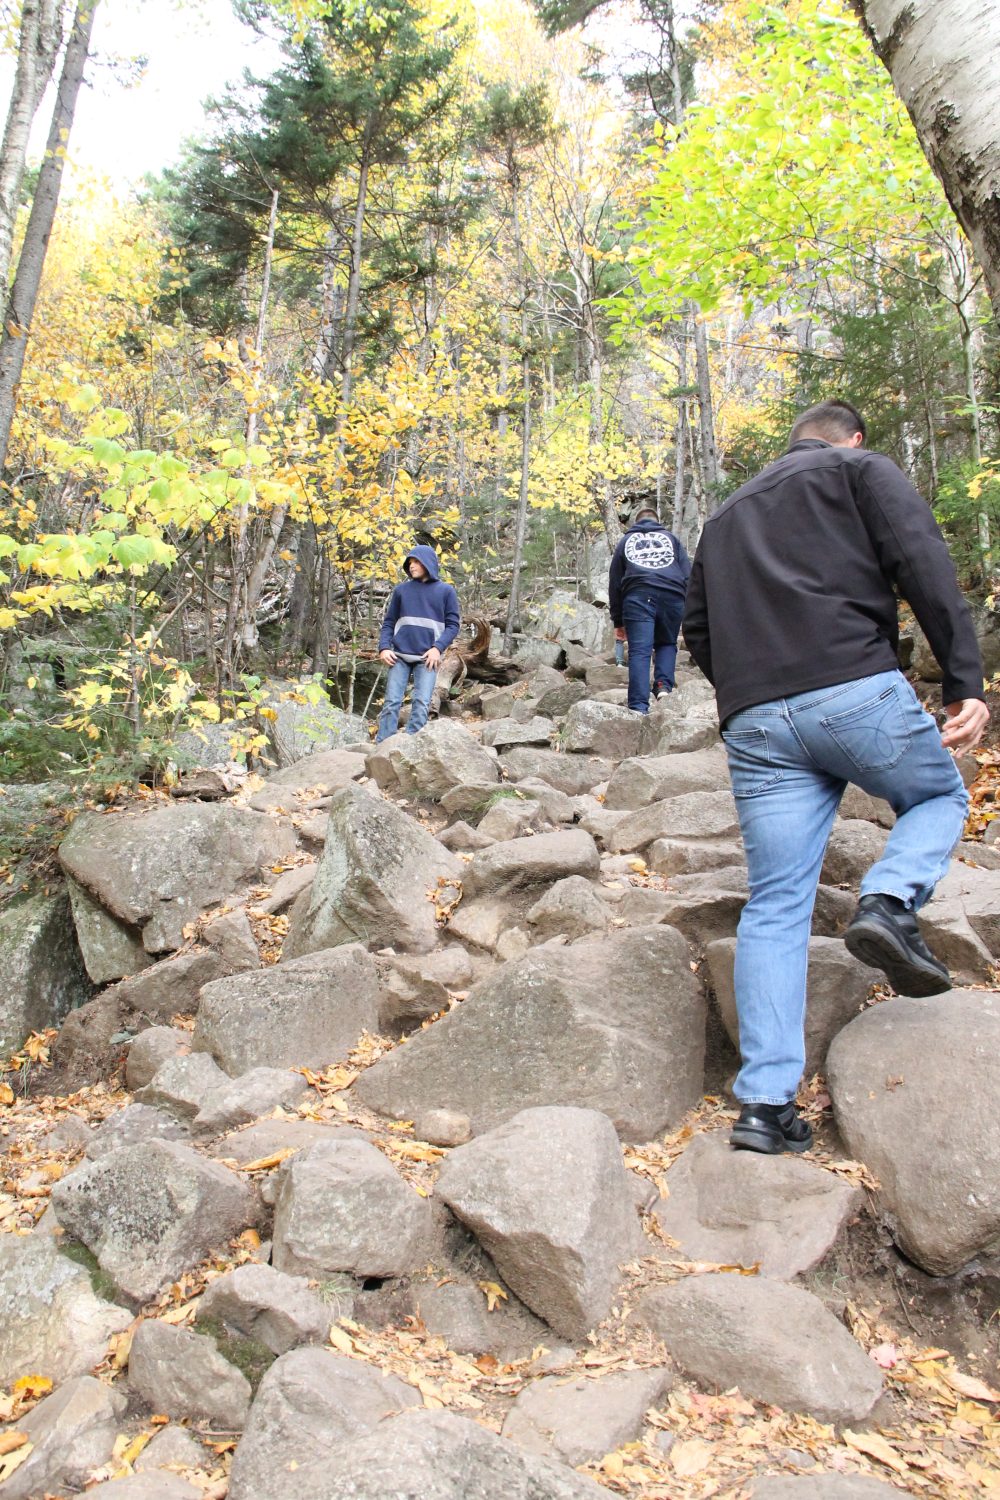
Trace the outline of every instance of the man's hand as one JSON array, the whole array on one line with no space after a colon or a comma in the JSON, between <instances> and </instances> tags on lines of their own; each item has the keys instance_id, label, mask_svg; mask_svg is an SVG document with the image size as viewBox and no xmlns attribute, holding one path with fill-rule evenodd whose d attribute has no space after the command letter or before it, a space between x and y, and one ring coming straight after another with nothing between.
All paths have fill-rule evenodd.
<instances>
[{"instance_id":1,"label":"man's hand","mask_svg":"<svg viewBox=\"0 0 1000 1500\"><path fill-rule=\"evenodd\" d=\"M626 641L626 631L623 625L618 627L615 627L614 635L616 640L621 641Z\"/></svg>"},{"instance_id":2,"label":"man's hand","mask_svg":"<svg viewBox=\"0 0 1000 1500\"><path fill-rule=\"evenodd\" d=\"M949 750L957 753L973 749L979 742L989 722L990 714L986 704L980 699L974 698L955 702L945 706L944 711L948 721L941 732L942 743Z\"/></svg>"},{"instance_id":3,"label":"man's hand","mask_svg":"<svg viewBox=\"0 0 1000 1500\"><path fill-rule=\"evenodd\" d=\"M397 654L392 650L388 648L379 652L379 659L388 666L395 665L398 659Z\"/></svg>"},{"instance_id":4,"label":"man's hand","mask_svg":"<svg viewBox=\"0 0 1000 1500\"><path fill-rule=\"evenodd\" d=\"M423 655L423 660L426 667L431 670L436 670L440 664L441 658L441 654L437 647L432 647Z\"/></svg>"}]
</instances>

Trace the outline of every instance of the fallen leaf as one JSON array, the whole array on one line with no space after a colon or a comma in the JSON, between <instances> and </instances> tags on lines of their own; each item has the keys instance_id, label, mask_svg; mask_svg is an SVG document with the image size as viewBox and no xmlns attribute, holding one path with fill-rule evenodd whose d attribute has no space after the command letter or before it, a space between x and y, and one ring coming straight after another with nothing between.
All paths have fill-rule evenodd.
<instances>
[{"instance_id":1,"label":"fallen leaf","mask_svg":"<svg viewBox=\"0 0 1000 1500\"><path fill-rule=\"evenodd\" d=\"M507 1300L508 1292L496 1282L488 1281L479 1281L478 1285L486 1297L489 1312L495 1311L500 1304L501 1300Z\"/></svg>"},{"instance_id":2,"label":"fallen leaf","mask_svg":"<svg viewBox=\"0 0 1000 1500\"><path fill-rule=\"evenodd\" d=\"M344 1354L353 1355L355 1351L354 1343L349 1334L334 1324L329 1331L329 1342Z\"/></svg>"},{"instance_id":3,"label":"fallen leaf","mask_svg":"<svg viewBox=\"0 0 1000 1500\"><path fill-rule=\"evenodd\" d=\"M1000 1392L987 1385L976 1377L968 1376L956 1371L945 1369L941 1373L947 1384L960 1394L976 1401L1000 1402Z\"/></svg>"},{"instance_id":4,"label":"fallen leaf","mask_svg":"<svg viewBox=\"0 0 1000 1500\"><path fill-rule=\"evenodd\" d=\"M34 1445L30 1441L26 1441L14 1450L0 1458L0 1485L30 1456L34 1449Z\"/></svg>"},{"instance_id":5,"label":"fallen leaf","mask_svg":"<svg viewBox=\"0 0 1000 1500\"><path fill-rule=\"evenodd\" d=\"M4 1082L0 1082L0 1104L5 1105L10 1105L14 1103L15 1095L13 1090L10 1085Z\"/></svg>"},{"instance_id":6,"label":"fallen leaf","mask_svg":"<svg viewBox=\"0 0 1000 1500\"><path fill-rule=\"evenodd\" d=\"M622 1476L625 1468L625 1462L621 1455L617 1453L609 1453L602 1461L600 1468L608 1477L615 1478Z\"/></svg>"},{"instance_id":7,"label":"fallen leaf","mask_svg":"<svg viewBox=\"0 0 1000 1500\"><path fill-rule=\"evenodd\" d=\"M882 1343L870 1351L870 1358L883 1369L893 1369L899 1360L899 1354L895 1346L889 1343Z\"/></svg>"},{"instance_id":8,"label":"fallen leaf","mask_svg":"<svg viewBox=\"0 0 1000 1500\"><path fill-rule=\"evenodd\" d=\"M20 1378L15 1381L12 1388L14 1392L20 1392L29 1397L38 1398L48 1394L53 1388L53 1382L50 1378L35 1374L31 1374Z\"/></svg>"},{"instance_id":9,"label":"fallen leaf","mask_svg":"<svg viewBox=\"0 0 1000 1500\"><path fill-rule=\"evenodd\" d=\"M856 1433L846 1428L842 1435L844 1443L852 1449L874 1459L900 1474L906 1474L907 1466L887 1441L877 1433Z\"/></svg>"},{"instance_id":10,"label":"fallen leaf","mask_svg":"<svg viewBox=\"0 0 1000 1500\"><path fill-rule=\"evenodd\" d=\"M683 1478L691 1477L703 1471L712 1460L712 1449L708 1443L698 1438L692 1438L675 1443L670 1449L669 1461L676 1474Z\"/></svg>"},{"instance_id":11,"label":"fallen leaf","mask_svg":"<svg viewBox=\"0 0 1000 1500\"><path fill-rule=\"evenodd\" d=\"M16 1431L10 1431L0 1435L0 1456L4 1456L16 1450L29 1441L27 1434Z\"/></svg>"},{"instance_id":12,"label":"fallen leaf","mask_svg":"<svg viewBox=\"0 0 1000 1500\"><path fill-rule=\"evenodd\" d=\"M243 1166L242 1171L251 1172L269 1170L279 1165L290 1156L295 1154L296 1147L284 1147L266 1156L257 1159Z\"/></svg>"}]
</instances>

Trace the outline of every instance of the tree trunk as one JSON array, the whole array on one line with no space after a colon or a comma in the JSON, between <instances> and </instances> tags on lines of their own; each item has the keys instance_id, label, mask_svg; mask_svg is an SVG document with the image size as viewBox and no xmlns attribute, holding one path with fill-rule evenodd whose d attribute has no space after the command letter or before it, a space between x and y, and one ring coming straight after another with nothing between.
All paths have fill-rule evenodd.
<instances>
[{"instance_id":1,"label":"tree trunk","mask_svg":"<svg viewBox=\"0 0 1000 1500\"><path fill-rule=\"evenodd\" d=\"M911 118L926 156L938 178L984 272L995 314L1000 321L1000 10L996 0L850 0Z\"/></svg>"},{"instance_id":2,"label":"tree trunk","mask_svg":"<svg viewBox=\"0 0 1000 1500\"><path fill-rule=\"evenodd\" d=\"M44 158L41 166L0 339L0 468L5 463L14 411L16 392L24 365L27 343L58 201L67 148L87 58L97 0L78 0L64 61Z\"/></svg>"},{"instance_id":3,"label":"tree trunk","mask_svg":"<svg viewBox=\"0 0 1000 1500\"><path fill-rule=\"evenodd\" d=\"M60 41L60 0L23 0L15 76L0 155L0 289L6 293L12 252L13 233L17 215L31 125L38 107L52 74Z\"/></svg>"},{"instance_id":4,"label":"tree trunk","mask_svg":"<svg viewBox=\"0 0 1000 1500\"><path fill-rule=\"evenodd\" d=\"M709 361L707 332L704 323L695 311L690 319L693 327L696 362L696 378L698 391L700 447L703 478L703 490L708 501L718 501L718 493L722 472L718 459L712 401L711 375Z\"/></svg>"},{"instance_id":5,"label":"tree trunk","mask_svg":"<svg viewBox=\"0 0 1000 1500\"><path fill-rule=\"evenodd\" d=\"M531 382L528 304L528 292L525 273L520 218L519 190L516 180L513 184L513 210L512 214L517 285L520 302L522 413L520 481L513 556L511 567L511 581L504 635L504 651L509 653L518 616L522 564L527 521L531 426Z\"/></svg>"}]
</instances>

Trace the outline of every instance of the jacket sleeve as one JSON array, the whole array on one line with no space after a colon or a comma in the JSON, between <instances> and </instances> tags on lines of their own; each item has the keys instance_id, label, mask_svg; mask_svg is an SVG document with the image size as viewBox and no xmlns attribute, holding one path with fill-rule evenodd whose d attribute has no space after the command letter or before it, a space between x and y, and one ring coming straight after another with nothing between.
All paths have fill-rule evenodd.
<instances>
[{"instance_id":1,"label":"jacket sleeve","mask_svg":"<svg viewBox=\"0 0 1000 1500\"><path fill-rule=\"evenodd\" d=\"M677 558L679 566L685 581L689 580L691 575L692 565L691 560L687 553L680 539L675 537Z\"/></svg>"},{"instance_id":2,"label":"jacket sleeve","mask_svg":"<svg viewBox=\"0 0 1000 1500\"><path fill-rule=\"evenodd\" d=\"M399 588L397 585L391 594L383 620L380 632L378 648L379 652L392 648L394 628L399 616L400 607Z\"/></svg>"},{"instance_id":3,"label":"jacket sleeve","mask_svg":"<svg viewBox=\"0 0 1000 1500\"><path fill-rule=\"evenodd\" d=\"M704 676L714 685L707 599L705 592L700 542L691 569L688 585L682 627L685 645Z\"/></svg>"},{"instance_id":4,"label":"jacket sleeve","mask_svg":"<svg viewBox=\"0 0 1000 1500\"><path fill-rule=\"evenodd\" d=\"M621 588L624 569L624 539L617 544L611 563L609 575L609 607L613 625L617 628L622 627L622 595Z\"/></svg>"},{"instance_id":5,"label":"jacket sleeve","mask_svg":"<svg viewBox=\"0 0 1000 1500\"><path fill-rule=\"evenodd\" d=\"M443 634L438 638L436 645L442 654L451 645L458 635L461 624L460 608L457 594L454 588L450 586L444 601L445 627Z\"/></svg>"},{"instance_id":6,"label":"jacket sleeve","mask_svg":"<svg viewBox=\"0 0 1000 1500\"><path fill-rule=\"evenodd\" d=\"M856 502L883 571L912 609L943 672L942 701L947 704L964 699L984 697L982 660L971 614L960 589L951 556L929 506L892 461L880 454L866 454L856 468Z\"/></svg>"}]
</instances>

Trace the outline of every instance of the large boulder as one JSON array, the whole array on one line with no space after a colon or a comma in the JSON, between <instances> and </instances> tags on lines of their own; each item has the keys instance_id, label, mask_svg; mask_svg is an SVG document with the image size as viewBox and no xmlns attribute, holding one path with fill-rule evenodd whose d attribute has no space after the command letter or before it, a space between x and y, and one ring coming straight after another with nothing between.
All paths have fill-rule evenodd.
<instances>
[{"instance_id":1,"label":"large boulder","mask_svg":"<svg viewBox=\"0 0 1000 1500\"><path fill-rule=\"evenodd\" d=\"M614 637L611 619L607 611L581 600L570 592L557 589L539 606L532 610L532 630L536 636L555 641L561 646L578 645L586 652L598 655L611 649Z\"/></svg>"},{"instance_id":2,"label":"large boulder","mask_svg":"<svg viewBox=\"0 0 1000 1500\"><path fill-rule=\"evenodd\" d=\"M280 1170L273 1233L273 1263L280 1272L322 1278L341 1271L362 1278L399 1276L416 1269L428 1260L435 1230L430 1205L402 1178L385 1155L369 1142L344 1138L318 1142L293 1156Z\"/></svg>"},{"instance_id":3,"label":"large boulder","mask_svg":"<svg viewBox=\"0 0 1000 1500\"><path fill-rule=\"evenodd\" d=\"M664 1344L683 1372L717 1390L738 1387L744 1396L793 1411L805 1411L821 1422L840 1423L864 1419L883 1390L879 1369L820 1300L804 1290L775 1280L727 1273L709 1273L655 1289L642 1297L637 1315Z\"/></svg>"},{"instance_id":4,"label":"large boulder","mask_svg":"<svg viewBox=\"0 0 1000 1500\"><path fill-rule=\"evenodd\" d=\"M274 717L268 721L268 735L271 749L281 769L321 752L337 749L348 744L368 741L367 721L355 714L348 714L323 697L319 702L309 702L308 694L313 684L274 684L281 691L274 707Z\"/></svg>"},{"instance_id":5,"label":"large boulder","mask_svg":"<svg viewBox=\"0 0 1000 1500\"><path fill-rule=\"evenodd\" d=\"M130 978L121 980L111 992L127 1011L154 1021L167 1021L176 1014L189 1014L197 1010L201 988L228 973L229 969L222 954L210 948L195 946L183 952L155 963Z\"/></svg>"},{"instance_id":6,"label":"large boulder","mask_svg":"<svg viewBox=\"0 0 1000 1500\"><path fill-rule=\"evenodd\" d=\"M607 839L608 848L614 852L634 852L642 850L658 839L688 839L701 840L712 838L733 840L739 837L739 827L735 799L725 790L688 792L650 804L627 815L610 830Z\"/></svg>"},{"instance_id":7,"label":"large boulder","mask_svg":"<svg viewBox=\"0 0 1000 1500\"><path fill-rule=\"evenodd\" d=\"M642 756L626 760L617 768L609 781L605 797L605 806L610 810L634 811L649 804L691 792L710 792L730 789L727 759L719 747L657 756Z\"/></svg>"},{"instance_id":8,"label":"large boulder","mask_svg":"<svg viewBox=\"0 0 1000 1500\"><path fill-rule=\"evenodd\" d=\"M168 1141L152 1141L115 1151L74 1171L55 1184L51 1199L60 1226L87 1246L122 1293L140 1302L150 1299L164 1284L195 1264L208 1252L255 1222L258 1210L253 1191L234 1172L180 1144Z\"/></svg>"},{"instance_id":9,"label":"large boulder","mask_svg":"<svg viewBox=\"0 0 1000 1500\"><path fill-rule=\"evenodd\" d=\"M133 1336L129 1356L129 1386L153 1410L175 1418L206 1419L231 1432L242 1428L251 1400L251 1387L243 1374L221 1355L212 1338L152 1318L141 1321Z\"/></svg>"},{"instance_id":10,"label":"large boulder","mask_svg":"<svg viewBox=\"0 0 1000 1500\"><path fill-rule=\"evenodd\" d=\"M402 810L351 785L336 793L331 802L326 842L313 884L294 907L283 951L287 959L357 941L367 945L399 947L410 952L429 952L438 938L435 898L441 885L460 882L465 867L462 862Z\"/></svg>"},{"instance_id":11,"label":"large boulder","mask_svg":"<svg viewBox=\"0 0 1000 1500\"><path fill-rule=\"evenodd\" d=\"M1000 955L1000 872L972 866L956 860L936 889L933 898L920 912L920 923L928 943L961 981L975 983L989 978L993 963Z\"/></svg>"},{"instance_id":12,"label":"large boulder","mask_svg":"<svg viewBox=\"0 0 1000 1500\"><path fill-rule=\"evenodd\" d=\"M588 696L588 690L583 681L576 679L560 680L545 690L537 701L537 712L551 719L566 715L574 704Z\"/></svg>"},{"instance_id":13,"label":"large boulder","mask_svg":"<svg viewBox=\"0 0 1000 1500\"><path fill-rule=\"evenodd\" d=\"M750 1493L750 1500L897 1500L900 1492L896 1487L875 1478L860 1474L839 1474L813 1471L803 1475L765 1476L754 1480Z\"/></svg>"},{"instance_id":14,"label":"large boulder","mask_svg":"<svg viewBox=\"0 0 1000 1500\"><path fill-rule=\"evenodd\" d=\"M590 791L608 780L613 770L612 761L598 757L527 746L516 746L500 756L500 763L510 780L518 782L528 778L538 778L570 796L576 796Z\"/></svg>"},{"instance_id":15,"label":"large boulder","mask_svg":"<svg viewBox=\"0 0 1000 1500\"><path fill-rule=\"evenodd\" d=\"M688 948L678 933L664 926L616 933L611 937L566 948L543 947L498 969L474 986L462 1005L363 1072L352 1090L368 1105L393 1118L410 1119L427 1109L443 1107L467 1113L476 1132L489 1129L526 1107L551 1104L582 1105L604 1110L625 1139L647 1139L678 1121L702 1094L706 1005L690 968Z\"/></svg>"},{"instance_id":16,"label":"large boulder","mask_svg":"<svg viewBox=\"0 0 1000 1500\"><path fill-rule=\"evenodd\" d=\"M365 758L361 752L333 749L311 754L271 774L262 788L251 797L248 804L251 809L264 812L280 809L290 812L297 811L303 806L329 795L365 774Z\"/></svg>"},{"instance_id":17,"label":"large boulder","mask_svg":"<svg viewBox=\"0 0 1000 1500\"><path fill-rule=\"evenodd\" d=\"M838 1127L852 1156L865 1162L879 1182L878 1204L898 1244L923 1269L935 1275L951 1275L975 1256L1000 1250L1000 1112L989 1103L996 1098L996 1060L1000 1052L1000 997L994 992L957 990L929 999L898 998L867 1011L839 1033L829 1052L827 1071Z\"/></svg>"},{"instance_id":18,"label":"large boulder","mask_svg":"<svg viewBox=\"0 0 1000 1500\"><path fill-rule=\"evenodd\" d=\"M264 1345L277 1356L301 1344L325 1342L332 1319L332 1310L311 1288L305 1278L285 1274L269 1265L250 1264L240 1266L211 1282L202 1296L199 1309L199 1318L220 1322L231 1332Z\"/></svg>"},{"instance_id":19,"label":"large boulder","mask_svg":"<svg viewBox=\"0 0 1000 1500\"><path fill-rule=\"evenodd\" d=\"M805 1028L805 1078L824 1070L827 1054L834 1037L866 1007L871 986L885 978L881 973L862 964L849 953L840 938L813 936L809 942ZM736 939L732 937L711 942L706 951L708 970L722 1020L734 1045L739 1047L739 1031L734 982Z\"/></svg>"},{"instance_id":20,"label":"large boulder","mask_svg":"<svg viewBox=\"0 0 1000 1500\"><path fill-rule=\"evenodd\" d=\"M657 1405L671 1388L674 1376L665 1368L618 1370L596 1378L580 1378L570 1381L556 1374L534 1380L518 1395L504 1422L503 1435L531 1452L575 1466L600 1458L640 1436L647 1409Z\"/></svg>"},{"instance_id":21,"label":"large boulder","mask_svg":"<svg viewBox=\"0 0 1000 1500\"><path fill-rule=\"evenodd\" d=\"M606 1500L607 1491L590 1479L556 1462L528 1453L478 1423L443 1410L400 1414L382 1422L365 1436L332 1449L327 1457L303 1466L284 1480L280 1491L283 1500L408 1500L541 1500ZM229 1488L230 1500L249 1500L249 1490ZM255 1499L272 1492L256 1491Z\"/></svg>"},{"instance_id":22,"label":"large boulder","mask_svg":"<svg viewBox=\"0 0 1000 1500\"><path fill-rule=\"evenodd\" d=\"M550 883L573 875L596 879L600 869L599 855L592 836L581 829L575 828L500 842L474 854L464 873L464 890L470 895L506 893L529 886Z\"/></svg>"},{"instance_id":23,"label":"large boulder","mask_svg":"<svg viewBox=\"0 0 1000 1500\"><path fill-rule=\"evenodd\" d=\"M8 1387L21 1377L34 1374L44 1376L57 1384L66 1378L87 1373L104 1358L111 1335L124 1329L132 1319L128 1311L94 1294L87 1270L61 1251L53 1238L39 1234L24 1236L0 1234L0 1384Z\"/></svg>"},{"instance_id":24,"label":"large boulder","mask_svg":"<svg viewBox=\"0 0 1000 1500\"><path fill-rule=\"evenodd\" d=\"M761 1275L787 1281L811 1268L826 1254L862 1201L860 1190L821 1168L787 1155L770 1157L730 1148L727 1130L696 1136L667 1174L668 1197L652 1209L660 1227L690 1259L759 1269Z\"/></svg>"},{"instance_id":25,"label":"large boulder","mask_svg":"<svg viewBox=\"0 0 1000 1500\"><path fill-rule=\"evenodd\" d=\"M366 770L378 786L407 797L439 800L456 786L494 782L500 779L496 761L462 724L450 719L440 719L429 724L417 734L398 733L378 744L366 758Z\"/></svg>"},{"instance_id":26,"label":"large boulder","mask_svg":"<svg viewBox=\"0 0 1000 1500\"><path fill-rule=\"evenodd\" d=\"M642 1239L618 1140L608 1117L592 1109L547 1107L523 1110L502 1125L451 1151L438 1177L436 1192L489 1252L504 1280L524 1303L565 1338L581 1339L608 1313L620 1278L619 1266L638 1252Z\"/></svg>"},{"instance_id":27,"label":"large boulder","mask_svg":"<svg viewBox=\"0 0 1000 1500\"><path fill-rule=\"evenodd\" d=\"M638 750L643 717L620 705L584 699L571 706L560 735L564 751L577 753L585 752L616 761L635 755Z\"/></svg>"},{"instance_id":28,"label":"large boulder","mask_svg":"<svg viewBox=\"0 0 1000 1500\"><path fill-rule=\"evenodd\" d=\"M92 1470L110 1461L127 1403L123 1394L87 1374L66 1381L17 1422L17 1431L26 1436L32 1448L27 1458L3 1482L4 1500L38 1500L42 1496L82 1489Z\"/></svg>"},{"instance_id":29,"label":"large boulder","mask_svg":"<svg viewBox=\"0 0 1000 1500\"><path fill-rule=\"evenodd\" d=\"M306 954L266 968L218 980L203 989L193 1040L194 1048L210 1053L225 1071L235 1077L257 1067L282 1068L307 1067L318 1071L345 1057L355 1047L363 1031L377 1032L380 994L375 962L358 943Z\"/></svg>"},{"instance_id":30,"label":"large boulder","mask_svg":"<svg viewBox=\"0 0 1000 1500\"><path fill-rule=\"evenodd\" d=\"M841 817L835 820L826 851L820 877L825 883L835 885L843 884L856 888L871 866L882 856L888 833L874 822L862 819Z\"/></svg>"},{"instance_id":31,"label":"large boulder","mask_svg":"<svg viewBox=\"0 0 1000 1500\"><path fill-rule=\"evenodd\" d=\"M526 719L495 719L484 726L482 739L484 744L496 749L498 753L517 745L532 745L549 746L556 727L550 718L535 715Z\"/></svg>"},{"instance_id":32,"label":"large boulder","mask_svg":"<svg viewBox=\"0 0 1000 1500\"><path fill-rule=\"evenodd\" d=\"M291 853L295 845L294 834L264 815L228 805L191 802L109 813L85 812L76 819L59 848L62 867L112 916L141 934L143 946L151 954L181 947L184 927L204 910L256 878L260 869Z\"/></svg>"},{"instance_id":33,"label":"large boulder","mask_svg":"<svg viewBox=\"0 0 1000 1500\"><path fill-rule=\"evenodd\" d=\"M271 1497L294 1500L301 1470L339 1451L340 1445L377 1429L380 1436L385 1430L386 1418L406 1407L422 1404L419 1392L396 1377L383 1374L362 1361L341 1357L320 1349L306 1348L291 1351L277 1359L264 1376L233 1459L228 1500L267 1500Z\"/></svg>"},{"instance_id":34,"label":"large boulder","mask_svg":"<svg viewBox=\"0 0 1000 1500\"><path fill-rule=\"evenodd\" d=\"M98 986L138 972L155 961L143 946L141 931L111 914L82 886L68 877L67 885L78 943L89 978Z\"/></svg>"},{"instance_id":35,"label":"large boulder","mask_svg":"<svg viewBox=\"0 0 1000 1500\"><path fill-rule=\"evenodd\" d=\"M533 928L535 941L545 941L559 934L574 939L605 931L611 919L608 904L599 897L593 884L580 876L570 876L556 882L527 912L526 918Z\"/></svg>"},{"instance_id":36,"label":"large boulder","mask_svg":"<svg viewBox=\"0 0 1000 1500\"><path fill-rule=\"evenodd\" d=\"M88 1000L92 989L76 938L68 895L64 890L50 895L38 894L0 911L0 967L3 973L3 987L0 996L0 1057L18 1049L30 1033L57 1026L70 1009Z\"/></svg>"}]
</instances>

